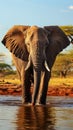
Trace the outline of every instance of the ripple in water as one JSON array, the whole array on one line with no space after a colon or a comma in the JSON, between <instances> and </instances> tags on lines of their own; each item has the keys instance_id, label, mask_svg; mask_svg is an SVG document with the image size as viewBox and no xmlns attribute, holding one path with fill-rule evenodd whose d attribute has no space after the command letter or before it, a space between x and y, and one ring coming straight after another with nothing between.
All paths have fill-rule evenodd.
<instances>
[{"instance_id":1,"label":"ripple in water","mask_svg":"<svg viewBox=\"0 0 73 130\"><path fill-rule=\"evenodd\" d=\"M50 102L50 105L42 106L25 106L21 104L21 97L15 96L16 97L10 96L0 96L0 129L3 130L35 130L73 130L73 99L69 97L49 97L47 98L47 102Z\"/></svg>"}]
</instances>

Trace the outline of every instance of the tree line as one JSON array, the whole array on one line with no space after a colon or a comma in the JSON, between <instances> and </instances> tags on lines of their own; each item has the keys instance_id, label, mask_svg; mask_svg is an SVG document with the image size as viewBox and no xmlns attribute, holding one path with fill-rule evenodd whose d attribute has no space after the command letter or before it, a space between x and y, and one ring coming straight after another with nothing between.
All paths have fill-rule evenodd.
<instances>
[{"instance_id":1,"label":"tree line","mask_svg":"<svg viewBox=\"0 0 73 130\"><path fill-rule=\"evenodd\" d=\"M57 56L56 60L52 69L52 76L57 76L64 77L69 76L73 76L73 51L71 50L66 53L61 53Z\"/></svg>"}]
</instances>

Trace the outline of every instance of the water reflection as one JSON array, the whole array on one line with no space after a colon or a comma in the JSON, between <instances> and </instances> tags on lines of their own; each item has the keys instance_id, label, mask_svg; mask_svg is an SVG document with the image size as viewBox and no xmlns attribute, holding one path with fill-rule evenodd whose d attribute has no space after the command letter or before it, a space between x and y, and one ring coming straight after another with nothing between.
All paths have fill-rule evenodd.
<instances>
[{"instance_id":1,"label":"water reflection","mask_svg":"<svg viewBox=\"0 0 73 130\"><path fill-rule=\"evenodd\" d=\"M52 130L56 130L54 128L55 120L55 116L51 107L44 107L40 106L36 107L33 107L29 106L31 107L25 106L27 107L21 106L18 111L17 118L17 130L28 130L26 129L33 130L50 130L48 129Z\"/></svg>"},{"instance_id":2,"label":"water reflection","mask_svg":"<svg viewBox=\"0 0 73 130\"><path fill-rule=\"evenodd\" d=\"M42 106L22 106L21 102L21 98L20 97L6 96L0 96L0 130L32 130L73 130L73 98L69 97L50 97L48 98L48 102L50 102L50 105Z\"/></svg>"},{"instance_id":3,"label":"water reflection","mask_svg":"<svg viewBox=\"0 0 73 130\"><path fill-rule=\"evenodd\" d=\"M18 107L17 106L13 106L3 105L0 104L0 130L16 130L16 128L17 126L15 122L16 122L16 114L18 110Z\"/></svg>"}]
</instances>

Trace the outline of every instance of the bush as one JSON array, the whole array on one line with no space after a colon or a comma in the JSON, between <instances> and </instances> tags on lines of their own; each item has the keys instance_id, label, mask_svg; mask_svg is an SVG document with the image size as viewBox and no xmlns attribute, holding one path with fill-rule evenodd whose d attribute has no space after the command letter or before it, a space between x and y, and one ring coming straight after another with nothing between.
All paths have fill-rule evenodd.
<instances>
[{"instance_id":1,"label":"bush","mask_svg":"<svg viewBox=\"0 0 73 130\"><path fill-rule=\"evenodd\" d=\"M13 70L11 66L5 63L0 63L0 72L4 72L11 71Z\"/></svg>"}]
</instances>

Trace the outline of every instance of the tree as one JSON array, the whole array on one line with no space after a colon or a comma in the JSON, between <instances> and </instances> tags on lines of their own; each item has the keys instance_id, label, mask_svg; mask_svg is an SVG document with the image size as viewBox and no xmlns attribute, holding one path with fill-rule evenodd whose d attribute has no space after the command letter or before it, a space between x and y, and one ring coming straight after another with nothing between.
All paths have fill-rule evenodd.
<instances>
[{"instance_id":1,"label":"tree","mask_svg":"<svg viewBox=\"0 0 73 130\"><path fill-rule=\"evenodd\" d=\"M69 38L70 39L72 44L73 44L73 26L61 26L60 28L62 29Z\"/></svg>"},{"instance_id":2,"label":"tree","mask_svg":"<svg viewBox=\"0 0 73 130\"><path fill-rule=\"evenodd\" d=\"M8 64L5 63L5 61L6 55L2 53L0 53L0 76L4 76L4 75L13 73L13 71L12 67Z\"/></svg>"},{"instance_id":3,"label":"tree","mask_svg":"<svg viewBox=\"0 0 73 130\"><path fill-rule=\"evenodd\" d=\"M0 63L0 72L3 72L12 71L12 67L9 65L5 63Z\"/></svg>"},{"instance_id":4,"label":"tree","mask_svg":"<svg viewBox=\"0 0 73 130\"><path fill-rule=\"evenodd\" d=\"M72 35L73 37L73 26L60 26L62 30L67 34L65 35Z\"/></svg>"},{"instance_id":5,"label":"tree","mask_svg":"<svg viewBox=\"0 0 73 130\"><path fill-rule=\"evenodd\" d=\"M61 53L57 56L56 60L52 69L52 76L59 76L66 77L68 75L73 75L73 51L71 50L67 53L63 53L65 54Z\"/></svg>"}]
</instances>

